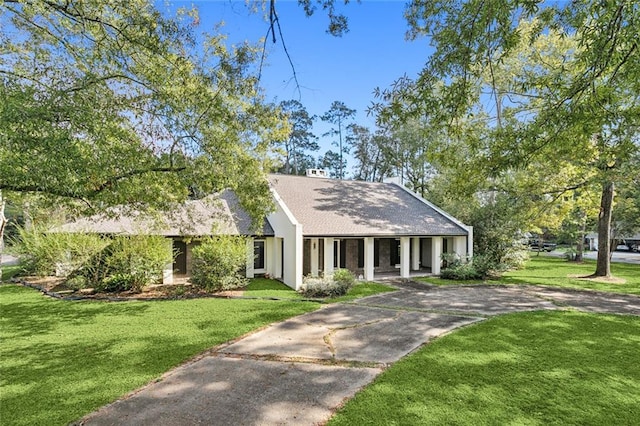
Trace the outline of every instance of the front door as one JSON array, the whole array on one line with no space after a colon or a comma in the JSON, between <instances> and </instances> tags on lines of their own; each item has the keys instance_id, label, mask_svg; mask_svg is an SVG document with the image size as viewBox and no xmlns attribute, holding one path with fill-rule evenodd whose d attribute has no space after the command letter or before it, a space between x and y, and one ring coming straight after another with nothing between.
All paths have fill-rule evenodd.
<instances>
[{"instance_id":1,"label":"front door","mask_svg":"<svg viewBox=\"0 0 640 426\"><path fill-rule=\"evenodd\" d=\"M187 258L186 254L187 246L184 241L177 240L173 240L173 250L176 255L174 259L173 266L173 275L186 275L187 269Z\"/></svg>"}]
</instances>

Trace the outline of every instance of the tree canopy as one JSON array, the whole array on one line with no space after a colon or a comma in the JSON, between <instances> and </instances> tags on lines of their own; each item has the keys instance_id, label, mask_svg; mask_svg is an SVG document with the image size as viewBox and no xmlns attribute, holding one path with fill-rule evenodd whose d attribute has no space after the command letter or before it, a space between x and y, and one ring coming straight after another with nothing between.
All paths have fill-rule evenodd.
<instances>
[{"instance_id":1,"label":"tree canopy","mask_svg":"<svg viewBox=\"0 0 640 426\"><path fill-rule=\"evenodd\" d=\"M263 103L252 64L260 49L246 43L232 47L218 29L211 34L197 32L201 26L196 10L176 10L174 17L158 11L150 0L87 0L80 2L9 0L0 3L0 134L0 190L5 198L23 194L39 194L46 200L94 211L118 204L139 208L144 206L165 207L193 195L231 188L236 190L244 206L258 221L271 206L262 163L268 141L282 139L288 127L276 108Z\"/></svg>"},{"instance_id":2,"label":"tree canopy","mask_svg":"<svg viewBox=\"0 0 640 426\"><path fill-rule=\"evenodd\" d=\"M583 193L599 188L601 196L599 216L600 245L597 275L609 275L610 222L616 184L628 186L627 180L633 175L631 165L640 148L640 55L638 51L637 29L640 24L640 9L634 1L604 2L581 1L541 4L536 1L495 1L489 5L482 1L413 0L406 9L410 38L429 36L436 50L426 61L424 69L415 80L400 79L392 89L379 93L386 105L379 110L382 122L427 117L430 125L441 129L445 137L432 155L440 165L449 164L447 177L460 183L452 192L486 194L498 192L517 194L513 201L547 207L538 211L538 221L554 227L572 209L566 200L575 200L577 191ZM536 221L528 221L533 228Z\"/></svg>"}]
</instances>

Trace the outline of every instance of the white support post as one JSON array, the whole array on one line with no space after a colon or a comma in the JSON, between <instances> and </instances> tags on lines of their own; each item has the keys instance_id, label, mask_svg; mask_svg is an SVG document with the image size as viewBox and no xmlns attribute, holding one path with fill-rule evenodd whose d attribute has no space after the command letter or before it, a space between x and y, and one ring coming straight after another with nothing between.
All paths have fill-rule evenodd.
<instances>
[{"instance_id":1,"label":"white support post","mask_svg":"<svg viewBox=\"0 0 640 426\"><path fill-rule=\"evenodd\" d=\"M254 249L254 242L253 238L247 238L247 243L246 241L247 249L246 272L246 278L254 278L254 262L255 258Z\"/></svg>"},{"instance_id":2,"label":"white support post","mask_svg":"<svg viewBox=\"0 0 640 426\"><path fill-rule=\"evenodd\" d=\"M433 237L432 240L432 262L431 260L432 265L431 270L432 274L436 275L440 275L441 266L442 244L442 237Z\"/></svg>"},{"instance_id":3,"label":"white support post","mask_svg":"<svg viewBox=\"0 0 640 426\"><path fill-rule=\"evenodd\" d=\"M311 258L310 257L311 271L311 276L317 277L319 273L319 238L311 238L310 242L311 246L310 254Z\"/></svg>"},{"instance_id":4,"label":"white support post","mask_svg":"<svg viewBox=\"0 0 640 426\"><path fill-rule=\"evenodd\" d=\"M419 237L415 237L411 239L412 244L411 251L412 249L411 264L411 269L415 271L421 270L420 269L420 239Z\"/></svg>"},{"instance_id":5,"label":"white support post","mask_svg":"<svg viewBox=\"0 0 640 426\"><path fill-rule=\"evenodd\" d=\"M474 253L473 244L473 227L469 225L468 229L467 246L467 253L469 258L473 258Z\"/></svg>"},{"instance_id":6,"label":"white support post","mask_svg":"<svg viewBox=\"0 0 640 426\"><path fill-rule=\"evenodd\" d=\"M334 238L324 238L324 260L323 271L325 276L333 274L334 268Z\"/></svg>"},{"instance_id":7,"label":"white support post","mask_svg":"<svg viewBox=\"0 0 640 426\"><path fill-rule=\"evenodd\" d=\"M401 237L400 240L401 268L400 272L401 278L410 278L410 237Z\"/></svg>"},{"instance_id":8,"label":"white support post","mask_svg":"<svg viewBox=\"0 0 640 426\"><path fill-rule=\"evenodd\" d=\"M277 249L276 244L276 238L272 237L266 237L265 240L265 273L271 276L271 277L275 277L276 267L277 267L276 258L276 253Z\"/></svg>"},{"instance_id":9,"label":"white support post","mask_svg":"<svg viewBox=\"0 0 640 426\"><path fill-rule=\"evenodd\" d=\"M163 284L173 284L173 240L170 238L166 238L166 249L172 254L171 261L165 264L163 268L163 281L162 279Z\"/></svg>"},{"instance_id":10,"label":"white support post","mask_svg":"<svg viewBox=\"0 0 640 426\"><path fill-rule=\"evenodd\" d=\"M466 261L467 253L467 237L463 236L455 236L453 239L453 249L456 254L463 262Z\"/></svg>"},{"instance_id":11,"label":"white support post","mask_svg":"<svg viewBox=\"0 0 640 426\"><path fill-rule=\"evenodd\" d=\"M367 281L372 281L374 278L374 237L365 237L364 240L364 279Z\"/></svg>"}]
</instances>

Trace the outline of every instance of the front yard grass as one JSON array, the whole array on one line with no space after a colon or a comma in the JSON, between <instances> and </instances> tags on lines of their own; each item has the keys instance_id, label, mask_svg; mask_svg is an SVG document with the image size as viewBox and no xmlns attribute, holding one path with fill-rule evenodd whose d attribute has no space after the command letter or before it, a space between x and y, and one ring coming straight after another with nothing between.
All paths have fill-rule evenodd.
<instances>
[{"instance_id":1,"label":"front yard grass","mask_svg":"<svg viewBox=\"0 0 640 426\"><path fill-rule=\"evenodd\" d=\"M1 285L0 290L0 354L1 419L3 425L65 425L141 386L206 349L235 338L262 326L317 309L318 303L297 301L198 299L145 302L137 301L112 303L83 301L74 302L49 299L34 290L14 285Z\"/></svg>"},{"instance_id":2,"label":"front yard grass","mask_svg":"<svg viewBox=\"0 0 640 426\"><path fill-rule=\"evenodd\" d=\"M475 425L482 424L516 424L539 425L553 424L628 425L637 424L640 417L640 365L637 360L640 349L640 317L590 314L574 312L532 312L510 314L492 318L438 339L393 365L343 407L329 422L329 426L364 424L398 425L439 424Z\"/></svg>"},{"instance_id":3,"label":"front yard grass","mask_svg":"<svg viewBox=\"0 0 640 426\"><path fill-rule=\"evenodd\" d=\"M21 266L19 265L13 265L9 266L2 266L2 282L9 282L11 278L15 276L20 272L21 272Z\"/></svg>"},{"instance_id":4,"label":"front yard grass","mask_svg":"<svg viewBox=\"0 0 640 426\"><path fill-rule=\"evenodd\" d=\"M600 282L570 278L569 275L587 276L595 271L595 260L586 260L582 263L569 262L565 259L542 254L539 256L534 254L523 269L505 273L501 278L485 281L486 284L522 284L545 285L567 288L586 289L629 294L640 294L640 265L620 263L612 263L611 268L613 276L627 281L623 284L607 282ZM477 280L464 281L446 280L435 277L424 277L417 280L432 284L443 285L478 284Z\"/></svg>"},{"instance_id":5,"label":"front yard grass","mask_svg":"<svg viewBox=\"0 0 640 426\"><path fill-rule=\"evenodd\" d=\"M253 278L244 291L243 295L248 297L267 298L290 299L296 299L300 300L305 298L301 294L295 291L281 282L275 280L263 278ZM372 282L358 282L353 287L349 289L346 295L335 298L323 299L327 302L335 302L348 301L384 292L395 291L398 289L381 284Z\"/></svg>"},{"instance_id":6,"label":"front yard grass","mask_svg":"<svg viewBox=\"0 0 640 426\"><path fill-rule=\"evenodd\" d=\"M303 296L278 281L261 278L252 279L244 294L259 299L219 299L209 298L180 300L112 302L88 301L77 302L56 300L45 297L35 290L15 285L0 285L0 385L3 391L0 396L1 418L3 425L65 425L160 376L165 372L207 349L266 325L319 308L322 304L301 300ZM348 300L395 289L375 283L357 283L342 300ZM339 299L329 299L325 302L335 302ZM263 300L271 298L282 300Z\"/></svg>"},{"instance_id":7,"label":"front yard grass","mask_svg":"<svg viewBox=\"0 0 640 426\"><path fill-rule=\"evenodd\" d=\"M640 265L621 263L611 263L611 272L614 277L623 279L627 282L623 284L583 280L568 277L571 275L588 276L596 270L596 262L592 260L586 260L582 263L570 262L565 259L547 255L531 256L524 269L508 272L497 282L508 284L535 284L569 288L587 289L632 294L640 294Z\"/></svg>"}]
</instances>

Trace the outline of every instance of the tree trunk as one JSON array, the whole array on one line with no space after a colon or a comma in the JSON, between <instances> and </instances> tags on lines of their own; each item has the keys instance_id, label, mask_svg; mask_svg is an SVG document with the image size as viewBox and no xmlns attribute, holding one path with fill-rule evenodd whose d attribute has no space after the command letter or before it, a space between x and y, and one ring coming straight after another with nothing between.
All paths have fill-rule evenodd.
<instances>
[{"instance_id":1,"label":"tree trunk","mask_svg":"<svg viewBox=\"0 0 640 426\"><path fill-rule=\"evenodd\" d=\"M582 220L579 238L577 242L576 249L575 262L582 262L583 260L584 247L584 243L586 232L586 215L583 211L581 214Z\"/></svg>"},{"instance_id":2,"label":"tree trunk","mask_svg":"<svg viewBox=\"0 0 640 426\"><path fill-rule=\"evenodd\" d=\"M598 246L597 265L596 270L593 276L598 277L611 277L610 264L610 247L611 221L614 191L614 182L605 182L603 185L600 210L598 218Z\"/></svg>"}]
</instances>

